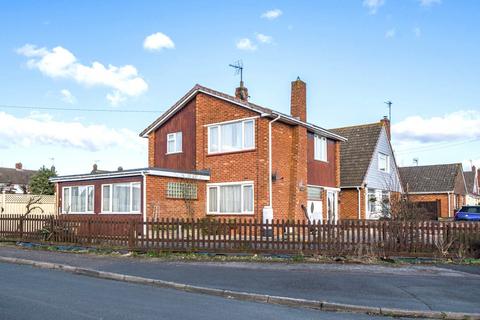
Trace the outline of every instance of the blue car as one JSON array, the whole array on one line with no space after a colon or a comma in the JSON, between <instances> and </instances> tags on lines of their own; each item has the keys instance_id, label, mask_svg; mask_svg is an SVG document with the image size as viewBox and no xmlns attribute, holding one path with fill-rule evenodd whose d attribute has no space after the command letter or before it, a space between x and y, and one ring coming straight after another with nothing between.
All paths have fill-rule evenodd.
<instances>
[{"instance_id":1,"label":"blue car","mask_svg":"<svg viewBox=\"0 0 480 320\"><path fill-rule=\"evenodd\" d=\"M480 206L462 206L462 207L455 215L455 221L480 221Z\"/></svg>"}]
</instances>

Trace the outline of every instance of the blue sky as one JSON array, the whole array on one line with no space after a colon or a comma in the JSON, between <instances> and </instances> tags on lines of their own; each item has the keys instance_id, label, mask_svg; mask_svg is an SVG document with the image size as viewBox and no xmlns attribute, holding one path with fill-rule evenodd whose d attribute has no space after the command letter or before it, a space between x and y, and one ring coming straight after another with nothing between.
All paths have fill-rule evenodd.
<instances>
[{"instance_id":1,"label":"blue sky","mask_svg":"<svg viewBox=\"0 0 480 320\"><path fill-rule=\"evenodd\" d=\"M374 122L388 113L384 100L393 100L393 140L399 165L412 165L412 158L418 158L420 164L463 162L466 166L472 159L480 166L480 104L478 85L480 81L480 22L478 18L480 2L449 0L245 1L6 1L0 4L0 84L0 165L9 167L20 161L29 169L54 163L61 174L87 172L95 161L104 169L141 167L147 165L146 141L137 137L138 133L196 83L231 94L239 81L227 64L241 59L245 67L244 79L253 102L289 113L290 82L299 76L308 84L308 120L326 128ZM77 111L8 108L4 106L80 109ZM149 113L126 113L125 110L153 110ZM89 112L85 109L105 109L113 112Z\"/></svg>"}]
</instances>

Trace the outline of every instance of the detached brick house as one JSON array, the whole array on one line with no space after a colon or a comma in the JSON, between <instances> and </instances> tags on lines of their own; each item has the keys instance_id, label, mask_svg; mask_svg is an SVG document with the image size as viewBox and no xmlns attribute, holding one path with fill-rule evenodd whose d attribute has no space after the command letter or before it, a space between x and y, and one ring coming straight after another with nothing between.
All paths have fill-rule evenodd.
<instances>
[{"instance_id":1,"label":"detached brick house","mask_svg":"<svg viewBox=\"0 0 480 320\"><path fill-rule=\"evenodd\" d=\"M398 195L402 192L402 188L396 163L390 140L390 121L386 117L378 122L369 124L359 125L333 129L330 130L348 139L340 144L341 171L340 211L341 219L378 219L388 214L388 206L392 196Z\"/></svg>"},{"instance_id":2,"label":"detached brick house","mask_svg":"<svg viewBox=\"0 0 480 320\"><path fill-rule=\"evenodd\" d=\"M437 209L439 218L448 218L453 217L456 210L466 203L466 186L463 171L462 164L458 163L452 164L431 165L423 166L400 167L399 171L405 194L410 201L422 203L435 202L439 204Z\"/></svg>"},{"instance_id":3,"label":"detached brick house","mask_svg":"<svg viewBox=\"0 0 480 320\"><path fill-rule=\"evenodd\" d=\"M342 136L307 122L306 95L306 84L299 79L292 82L291 103L291 116L248 102L248 90L240 83L234 97L199 85L195 86L169 109L144 130L140 135L148 140L148 168L58 177L53 179L57 184L59 210L64 213L125 214L146 218L202 218L207 216L223 218L298 219L333 220L338 219L338 195L340 183L340 142L345 140Z\"/></svg>"}]
</instances>

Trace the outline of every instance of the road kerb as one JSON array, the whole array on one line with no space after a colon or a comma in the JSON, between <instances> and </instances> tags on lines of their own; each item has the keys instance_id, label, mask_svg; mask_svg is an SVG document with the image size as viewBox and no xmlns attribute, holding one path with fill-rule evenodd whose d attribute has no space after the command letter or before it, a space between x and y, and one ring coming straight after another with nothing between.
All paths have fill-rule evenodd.
<instances>
[{"instance_id":1,"label":"road kerb","mask_svg":"<svg viewBox=\"0 0 480 320\"><path fill-rule=\"evenodd\" d=\"M480 313L465 313L400 309L390 308L383 308L335 303L313 300L301 299L279 296L273 296L260 294L219 289L197 286L161 280L121 274L85 268L81 268L68 265L46 262L0 256L0 262L13 264L28 265L43 269L55 269L66 272L90 277L146 285L150 285L158 287L167 288L189 292L217 296L232 299L287 306L314 309L333 312L344 312L397 317L440 319L453 320L480 320Z\"/></svg>"}]
</instances>

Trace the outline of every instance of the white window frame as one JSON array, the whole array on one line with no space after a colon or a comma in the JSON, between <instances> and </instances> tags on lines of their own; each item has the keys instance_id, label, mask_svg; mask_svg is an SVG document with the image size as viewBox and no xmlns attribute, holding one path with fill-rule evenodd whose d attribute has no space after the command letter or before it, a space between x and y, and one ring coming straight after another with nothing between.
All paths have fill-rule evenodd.
<instances>
[{"instance_id":1,"label":"white window frame","mask_svg":"<svg viewBox=\"0 0 480 320\"><path fill-rule=\"evenodd\" d=\"M238 182L214 183L207 184L206 189L206 209L207 215L253 215L255 208L255 189L253 181L242 181ZM239 185L241 189L241 212L234 212L230 213L226 212L227 213L220 212L220 187L228 185ZM253 195L252 198L252 211L244 211L244 186L251 186ZM217 188L217 211L210 211L209 202L209 188Z\"/></svg>"},{"instance_id":2,"label":"white window frame","mask_svg":"<svg viewBox=\"0 0 480 320\"><path fill-rule=\"evenodd\" d=\"M93 185L74 185L70 186L62 187L62 207L61 209L63 214L93 214L95 209L95 186ZM87 189L87 191L85 199L85 205L86 211L82 212L74 212L70 209L72 209L72 188L81 188L83 187ZM70 206L69 211L65 211L64 204L64 197L65 189L69 189L69 202ZM89 198L88 189L90 187L92 187L93 191L93 207L91 211L88 211L88 203Z\"/></svg>"},{"instance_id":3,"label":"white window frame","mask_svg":"<svg viewBox=\"0 0 480 320\"><path fill-rule=\"evenodd\" d=\"M320 161L327 162L328 158L328 143L327 138L320 136L319 136L315 134L314 137L314 160ZM317 147L318 149L320 142L322 146L324 152L323 153L324 157L322 158L319 157L317 153Z\"/></svg>"},{"instance_id":4,"label":"white window frame","mask_svg":"<svg viewBox=\"0 0 480 320\"><path fill-rule=\"evenodd\" d=\"M168 132L167 137L166 147L167 151L166 154L173 154L182 153L183 151L183 133L180 131L177 132L169 133ZM180 146L180 150L177 150L177 144L178 134L181 134L182 136L182 140ZM170 151L168 150L169 142L171 142L172 141L174 145L174 151Z\"/></svg>"},{"instance_id":5,"label":"white window frame","mask_svg":"<svg viewBox=\"0 0 480 320\"><path fill-rule=\"evenodd\" d=\"M380 152L378 152L378 170L385 173L390 173L390 156L387 154ZM385 158L386 165L385 170L382 170L380 166L382 156L386 157Z\"/></svg>"},{"instance_id":6,"label":"white window frame","mask_svg":"<svg viewBox=\"0 0 480 320\"><path fill-rule=\"evenodd\" d=\"M256 141L255 137L256 127L256 120L255 122L256 117L251 118L246 118L238 120L228 121L207 125L208 134L207 144L208 150L208 154L219 154L236 152L254 150L256 147ZM222 141L222 126L232 124L237 123L242 123L241 148L235 150L221 151ZM252 135L253 141L253 145L250 147L245 147L245 122L252 122L252 127L253 131ZM217 128L218 141L217 142L218 147L218 151L212 151L210 142L211 138L210 132L212 128Z\"/></svg>"},{"instance_id":7,"label":"white window frame","mask_svg":"<svg viewBox=\"0 0 480 320\"><path fill-rule=\"evenodd\" d=\"M137 181L133 182L122 182L106 184L102 184L101 187L101 214L137 214L141 213L142 203L142 191L141 182ZM129 207L130 211L122 212L117 211L113 211L113 186L117 184L129 184L130 186L130 205ZM133 211L133 185L137 183L140 187L140 203L139 210L137 211ZM110 210L108 211L104 211L103 204L103 187L105 186L110 186L109 204Z\"/></svg>"}]
</instances>

